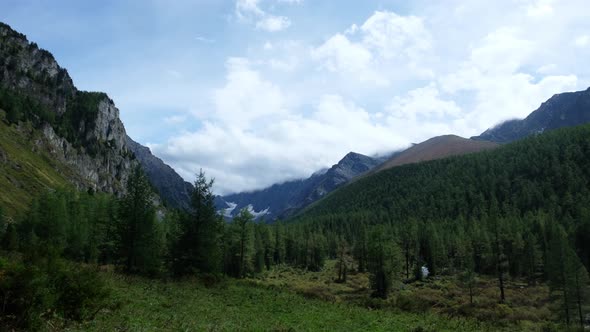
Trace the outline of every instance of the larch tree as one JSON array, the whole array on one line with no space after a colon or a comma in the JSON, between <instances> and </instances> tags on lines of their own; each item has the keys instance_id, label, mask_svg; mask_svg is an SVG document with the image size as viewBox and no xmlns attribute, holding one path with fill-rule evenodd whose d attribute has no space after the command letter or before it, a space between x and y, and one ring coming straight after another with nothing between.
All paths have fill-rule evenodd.
<instances>
[{"instance_id":1,"label":"larch tree","mask_svg":"<svg viewBox=\"0 0 590 332\"><path fill-rule=\"evenodd\" d=\"M189 213L181 218L178 237L173 249L173 260L172 264L175 275L184 275L198 272L215 274L221 272L222 250L221 242L222 226L222 219L216 212L212 190L213 180L207 180L203 171L201 169L194 184L194 190L191 196L191 208Z\"/></svg>"},{"instance_id":2,"label":"larch tree","mask_svg":"<svg viewBox=\"0 0 590 332\"><path fill-rule=\"evenodd\" d=\"M155 209L152 201L153 195L152 189L141 168L138 165L133 171L127 182L127 194L120 200L119 211L118 236L118 249L120 257L124 260L125 267L128 272L147 274L152 274L157 273L160 268L161 262L161 251L155 217Z\"/></svg>"}]
</instances>

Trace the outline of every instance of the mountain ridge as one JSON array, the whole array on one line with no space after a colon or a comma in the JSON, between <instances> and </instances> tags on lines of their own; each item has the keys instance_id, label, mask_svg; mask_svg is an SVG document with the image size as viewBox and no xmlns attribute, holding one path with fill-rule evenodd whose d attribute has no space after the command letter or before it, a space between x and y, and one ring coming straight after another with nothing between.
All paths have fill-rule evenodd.
<instances>
[{"instance_id":1,"label":"mountain ridge","mask_svg":"<svg viewBox=\"0 0 590 332\"><path fill-rule=\"evenodd\" d=\"M538 108L523 119L515 119L506 121L488 129L478 136L471 137L472 139L493 141L500 143L508 143L525 137L531 135L559 128L573 126L590 122L590 88L580 91L559 93L554 95L549 99L541 104Z\"/></svg>"},{"instance_id":2,"label":"mountain ridge","mask_svg":"<svg viewBox=\"0 0 590 332\"><path fill-rule=\"evenodd\" d=\"M337 163L328 169L314 172L311 176L305 179L294 180L272 185L266 188L249 192L245 192L216 197L216 204L219 210L232 209L230 217L236 214L243 208L249 208L252 212L261 216L267 214L274 219L288 217L296 213L303 208L317 200L353 178L375 167L380 163L379 159L353 152L349 152ZM266 209L267 213L260 215Z\"/></svg>"},{"instance_id":3,"label":"mountain ridge","mask_svg":"<svg viewBox=\"0 0 590 332\"><path fill-rule=\"evenodd\" d=\"M175 171L152 154L149 149L138 144L129 138L119 115L119 110L106 93L81 91L76 88L66 69L61 67L51 53L38 47L36 43L28 41L25 35L12 29L9 25L0 22L0 109L4 109L3 121L17 130L12 132L17 136L26 135L36 137L33 149L41 150L53 159L52 167L56 167L55 162L62 164L71 171L65 180L80 191L90 189L120 195L124 194L126 181L135 165L141 164L153 185L160 193L163 199L175 207L188 208L188 192L191 186L182 180ZM31 133L27 134L20 129L26 123L31 123ZM25 181L14 185L32 186L36 183ZM46 168L45 164L37 163L42 168ZM4 159L8 158L9 154L3 153ZM158 169L163 171L154 173L153 169ZM180 182L182 189L177 191Z\"/></svg>"},{"instance_id":4,"label":"mountain ridge","mask_svg":"<svg viewBox=\"0 0 590 332\"><path fill-rule=\"evenodd\" d=\"M413 146L396 154L391 158L387 160L370 173L382 171L390 168L407 164L416 163L470 153L478 152L484 150L496 148L498 144L481 140L474 140L468 139L455 135L441 135L429 139L420 143L411 145Z\"/></svg>"}]
</instances>

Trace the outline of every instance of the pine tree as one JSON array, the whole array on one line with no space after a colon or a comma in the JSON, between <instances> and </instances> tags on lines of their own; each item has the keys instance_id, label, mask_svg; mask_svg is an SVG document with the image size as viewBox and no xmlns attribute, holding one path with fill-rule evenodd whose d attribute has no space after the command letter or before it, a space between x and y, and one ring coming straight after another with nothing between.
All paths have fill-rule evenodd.
<instances>
[{"instance_id":1,"label":"pine tree","mask_svg":"<svg viewBox=\"0 0 590 332\"><path fill-rule=\"evenodd\" d=\"M417 227L417 222L413 219L408 219L404 224L400 226L400 244L403 251L405 268L406 279L410 279L410 271L412 262L415 258L415 253L416 251L418 234Z\"/></svg>"},{"instance_id":2,"label":"pine tree","mask_svg":"<svg viewBox=\"0 0 590 332\"><path fill-rule=\"evenodd\" d=\"M238 276L241 278L245 277L247 271L250 270L250 266L252 258L253 247L253 243L251 223L252 223L254 218L252 214L248 211L249 210L245 208L240 211L240 213L234 218L233 222L238 226L239 232L239 272Z\"/></svg>"},{"instance_id":3,"label":"pine tree","mask_svg":"<svg viewBox=\"0 0 590 332\"><path fill-rule=\"evenodd\" d=\"M121 200L119 213L120 219L118 227L118 248L120 256L125 262L126 272L149 274L157 273L160 268L161 262L161 249L157 232L155 217L155 209L152 202L152 190L150 185L141 168L137 166L129 177L127 184L127 193Z\"/></svg>"},{"instance_id":4,"label":"pine tree","mask_svg":"<svg viewBox=\"0 0 590 332\"><path fill-rule=\"evenodd\" d=\"M583 322L582 311L585 296L585 289L587 286L587 273L583 267L574 251L571 248L568 242L566 233L562 226L555 223L551 225L549 236L549 246L547 267L549 280L549 284L553 301L558 309L558 316L562 317L565 321L567 326L570 326L573 317L577 316L581 323Z\"/></svg>"},{"instance_id":5,"label":"pine tree","mask_svg":"<svg viewBox=\"0 0 590 332\"><path fill-rule=\"evenodd\" d=\"M585 267L578 258L573 251L570 251L571 266L573 278L571 279L569 287L571 288L570 292L574 298L574 302L580 327L583 331L584 327L584 315L583 311L586 306L587 301L589 294L588 284L590 280L588 273Z\"/></svg>"},{"instance_id":6,"label":"pine tree","mask_svg":"<svg viewBox=\"0 0 590 332\"><path fill-rule=\"evenodd\" d=\"M359 226L358 233L355 237L354 247L353 254L358 263L358 268L356 269L360 272L365 272L366 268L367 260L367 244L368 242L366 228L365 224L361 222Z\"/></svg>"},{"instance_id":7,"label":"pine tree","mask_svg":"<svg viewBox=\"0 0 590 332\"><path fill-rule=\"evenodd\" d=\"M176 275L183 275L198 272L215 274L221 272L222 262L222 232L222 221L221 216L217 215L214 203L214 197L212 192L213 180L207 181L205 175L201 169L194 184L194 190L191 197L191 210L189 214L182 218L178 238L173 250L173 270Z\"/></svg>"},{"instance_id":8,"label":"pine tree","mask_svg":"<svg viewBox=\"0 0 590 332\"><path fill-rule=\"evenodd\" d=\"M274 251L273 255L275 264L284 264L286 257L286 245L285 241L284 228L283 224L279 220L276 224L274 235Z\"/></svg>"},{"instance_id":9,"label":"pine tree","mask_svg":"<svg viewBox=\"0 0 590 332\"><path fill-rule=\"evenodd\" d=\"M370 233L370 240L368 247L368 262L367 267L370 274L370 282L374 297L387 298L392 286L393 281L396 277L400 267L399 250L392 240L384 226L375 226Z\"/></svg>"}]
</instances>

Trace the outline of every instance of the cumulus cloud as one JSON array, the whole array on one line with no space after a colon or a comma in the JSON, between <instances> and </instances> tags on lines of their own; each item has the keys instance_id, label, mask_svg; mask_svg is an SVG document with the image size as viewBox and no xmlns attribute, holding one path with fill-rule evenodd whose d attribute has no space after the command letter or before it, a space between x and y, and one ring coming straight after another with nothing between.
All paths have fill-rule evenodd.
<instances>
[{"instance_id":1,"label":"cumulus cloud","mask_svg":"<svg viewBox=\"0 0 590 332\"><path fill-rule=\"evenodd\" d=\"M462 109L452 100L444 100L440 98L440 93L436 85L432 83L426 87L418 88L408 92L404 97L399 96L394 98L387 108L391 116L398 119L422 120L443 122L450 118L456 118L462 115Z\"/></svg>"},{"instance_id":2,"label":"cumulus cloud","mask_svg":"<svg viewBox=\"0 0 590 332\"><path fill-rule=\"evenodd\" d=\"M154 152L171 162L183 177L191 178L196 169L203 168L208 175L217 178L216 190L221 193L257 189L281 181L308 176L318 169L335 163L345 154L351 150L375 153L387 151L393 146L402 146L408 143L405 139L374 120L370 113L339 95L321 95L313 105L310 113L306 116L288 109L288 96L281 88L268 81L255 69L253 64L243 59L229 59L227 67L226 83L212 93L215 107L200 130L181 134L160 145L156 144L150 146Z\"/></svg>"},{"instance_id":3,"label":"cumulus cloud","mask_svg":"<svg viewBox=\"0 0 590 332\"><path fill-rule=\"evenodd\" d=\"M394 76L406 79L418 76L431 76L431 71L422 63L432 47L432 38L430 33L423 24L423 19L415 16L401 16L393 12L377 11L364 22L360 27L354 24L343 32L335 34L322 44L311 51L312 58L320 62L322 68L365 82L372 82L378 85L387 86Z\"/></svg>"},{"instance_id":4,"label":"cumulus cloud","mask_svg":"<svg viewBox=\"0 0 590 332\"><path fill-rule=\"evenodd\" d=\"M584 88L583 82L590 82L590 72L572 63L570 58L587 50L588 38L580 27L590 27L574 6L555 6L552 1L534 0L505 0L493 7L483 1L455 1L449 6L433 6L408 16L388 11L376 11L362 22L349 22L348 28L311 38L294 41L271 39L250 48L243 57L231 57L226 60L224 81L209 92L211 108L197 114L201 125L197 130L182 132L159 144L152 145L153 151L171 164L189 180L200 167L217 179L215 190L220 193L259 189L278 182L305 177L320 169L331 166L351 150L369 155L395 150L434 136L453 133L469 137L507 119L524 117L555 93ZM238 10L256 27L264 19L273 18L261 6L262 1L242 0ZM490 18L475 16L484 10L490 14ZM571 38L564 42L562 37L568 30ZM548 17L553 21L551 27L546 24ZM515 8L507 15L504 8Z\"/></svg>"}]
</instances>

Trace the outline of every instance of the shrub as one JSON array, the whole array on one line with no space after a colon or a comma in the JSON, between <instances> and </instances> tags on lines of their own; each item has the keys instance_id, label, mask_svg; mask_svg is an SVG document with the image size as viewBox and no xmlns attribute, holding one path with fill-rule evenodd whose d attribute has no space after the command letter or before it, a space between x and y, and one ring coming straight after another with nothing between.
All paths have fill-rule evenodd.
<instances>
[{"instance_id":1,"label":"shrub","mask_svg":"<svg viewBox=\"0 0 590 332\"><path fill-rule=\"evenodd\" d=\"M79 321L90 318L103 307L110 291L98 274L90 268L66 263L60 260L44 260L33 263L29 262L25 265L22 261L10 262L0 262L0 301L3 305L0 309L0 325L36 330L40 329L45 319L55 318Z\"/></svg>"}]
</instances>

